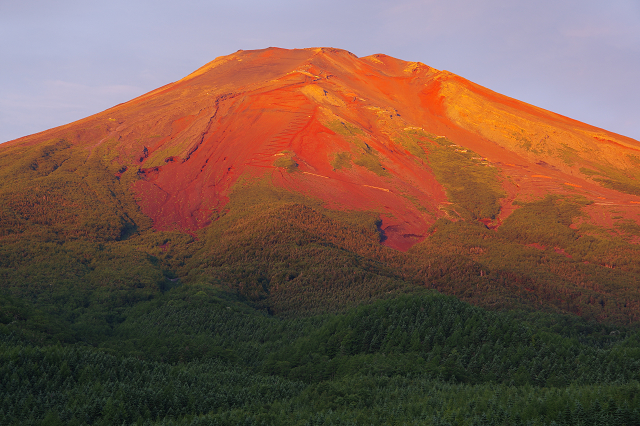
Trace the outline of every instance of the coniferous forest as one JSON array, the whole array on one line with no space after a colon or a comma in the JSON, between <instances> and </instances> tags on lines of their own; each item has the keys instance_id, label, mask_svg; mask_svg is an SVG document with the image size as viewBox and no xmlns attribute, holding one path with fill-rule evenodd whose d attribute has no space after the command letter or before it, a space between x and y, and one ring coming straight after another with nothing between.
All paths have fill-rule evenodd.
<instances>
[{"instance_id":1,"label":"coniferous forest","mask_svg":"<svg viewBox=\"0 0 640 426\"><path fill-rule=\"evenodd\" d=\"M127 189L137 174L125 169L115 181L105 151L88 156L70 155L74 148L61 140L20 152L20 160L8 150L0 158L0 425L381 425L640 425L640 250L634 241L640 233L634 223L618 223L616 235L602 229L570 226L589 202L578 196L549 196L523 203L497 230L472 220L438 219L427 238L404 253L384 246L377 216L368 212L345 212L326 209L319 201L273 186L267 179L239 183L215 221L196 234L154 230ZM481 174L466 177L479 185L449 190L463 219L494 208L498 195ZM443 149L432 156L433 171L455 187L455 174L441 164L467 161Z\"/></svg>"}]
</instances>

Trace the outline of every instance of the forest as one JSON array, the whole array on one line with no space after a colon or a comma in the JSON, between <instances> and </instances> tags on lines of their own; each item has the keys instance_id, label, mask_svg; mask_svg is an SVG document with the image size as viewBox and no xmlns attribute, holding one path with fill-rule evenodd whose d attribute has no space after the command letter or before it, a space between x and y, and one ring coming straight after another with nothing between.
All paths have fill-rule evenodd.
<instances>
[{"instance_id":1,"label":"forest","mask_svg":"<svg viewBox=\"0 0 640 426\"><path fill-rule=\"evenodd\" d=\"M634 224L619 223L614 234L604 229L571 226L590 202L580 197L552 195L523 203L498 229L491 229L475 219L495 214L499 193L489 169L476 169L468 154L433 147L429 158L436 177L446 182L460 218L436 220L427 239L403 253L382 245L377 213L328 210L320 201L273 186L268 179L243 181L235 187L225 208L212 214L217 219L196 234L154 230L128 190L137 172L113 167L107 147L86 155L62 139L41 146L15 148L0 157L0 425L355 425L360 424L461 425L640 425L640 251L635 239L640 233ZM464 165L471 185L460 187L455 168L445 164Z\"/></svg>"}]
</instances>

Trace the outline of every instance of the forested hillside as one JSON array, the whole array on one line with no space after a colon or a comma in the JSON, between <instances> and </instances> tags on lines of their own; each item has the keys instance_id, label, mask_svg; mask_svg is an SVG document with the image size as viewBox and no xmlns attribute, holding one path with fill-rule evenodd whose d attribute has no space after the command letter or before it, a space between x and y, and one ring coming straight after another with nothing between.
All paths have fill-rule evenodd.
<instances>
[{"instance_id":1,"label":"forested hillside","mask_svg":"<svg viewBox=\"0 0 640 426\"><path fill-rule=\"evenodd\" d=\"M626 328L600 325L565 316L491 312L427 290L335 314L286 320L261 313L228 295L206 288L179 287L127 309L119 324L102 334L93 331L94 345L79 336L74 343L34 343L34 337L48 331L39 329L38 322L49 318L32 307L4 298L2 310L20 318L3 325L0 375L3 424L309 424L388 424L392 422L411 424L633 424L640 422L640 376L640 333Z\"/></svg>"}]
</instances>

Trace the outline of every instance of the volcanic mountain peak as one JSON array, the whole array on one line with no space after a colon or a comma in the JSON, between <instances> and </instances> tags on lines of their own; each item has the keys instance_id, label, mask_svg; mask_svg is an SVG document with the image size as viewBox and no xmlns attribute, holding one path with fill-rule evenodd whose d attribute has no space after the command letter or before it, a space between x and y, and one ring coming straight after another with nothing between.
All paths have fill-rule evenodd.
<instances>
[{"instance_id":1,"label":"volcanic mountain peak","mask_svg":"<svg viewBox=\"0 0 640 426\"><path fill-rule=\"evenodd\" d=\"M288 49L271 48L236 53L218 58L180 80L89 118L3 145L3 154L13 151L26 155L27 147L61 139L90 158L97 155L113 179L127 178L143 213L152 218L156 229L175 229L194 232L208 224L223 209L239 178L267 179L271 184L321 200L328 208L371 211L380 217L386 244L404 250L427 236L429 228L439 217L477 221L496 227L515 209L513 202L551 193L580 195L599 202L592 209L593 217L610 217L612 208L625 218L637 221L640 208L640 142L593 127L492 92L451 73L379 54L359 58L348 51L330 48Z\"/></svg>"}]
</instances>

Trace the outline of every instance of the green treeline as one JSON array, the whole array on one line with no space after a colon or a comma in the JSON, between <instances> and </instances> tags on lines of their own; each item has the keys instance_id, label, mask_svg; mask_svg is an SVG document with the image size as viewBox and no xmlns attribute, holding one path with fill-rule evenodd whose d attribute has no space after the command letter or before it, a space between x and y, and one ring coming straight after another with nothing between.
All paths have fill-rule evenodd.
<instances>
[{"instance_id":1,"label":"green treeline","mask_svg":"<svg viewBox=\"0 0 640 426\"><path fill-rule=\"evenodd\" d=\"M317 380L353 374L353 370L365 374L427 374L456 382L475 383L495 382L513 385L564 386L573 383L586 384L618 382L624 383L640 379L639 371L638 348L610 351L544 331L535 331L506 315L475 308L451 298L433 295L425 296L412 295L398 297L390 303L379 303L358 308L345 317L336 318L292 347L278 353L270 360L267 369L275 368L289 377L298 379L313 378ZM598 344L607 346L616 340L600 334Z\"/></svg>"},{"instance_id":2,"label":"green treeline","mask_svg":"<svg viewBox=\"0 0 640 426\"><path fill-rule=\"evenodd\" d=\"M577 321L569 327L564 317L548 317L544 325L533 317L523 320L521 314L490 312L433 292L392 299L353 309L344 314L286 320L257 312L229 295L184 286L173 289L151 301L139 303L128 311L126 319L94 347L82 344L35 345L10 323L0 326L0 420L5 424L256 424L332 424L386 424L391 421L409 424L576 424L599 421L608 424L637 424L640 420L640 367L640 335L635 331L596 324Z\"/></svg>"}]
</instances>

